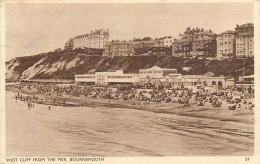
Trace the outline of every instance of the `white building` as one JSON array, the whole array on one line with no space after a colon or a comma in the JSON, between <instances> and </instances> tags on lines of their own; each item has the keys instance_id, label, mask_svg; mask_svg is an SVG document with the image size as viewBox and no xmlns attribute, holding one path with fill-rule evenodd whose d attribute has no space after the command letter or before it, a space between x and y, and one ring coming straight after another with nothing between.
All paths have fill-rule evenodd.
<instances>
[{"instance_id":1,"label":"white building","mask_svg":"<svg viewBox=\"0 0 260 164\"><path fill-rule=\"evenodd\" d=\"M170 69L162 68L156 66L146 69L140 69L138 74L124 74L123 70L118 70L114 72L97 72L94 74L75 75L75 83L90 83L98 85L121 84L139 84L144 85L148 84L157 85L171 86L173 88L185 88L192 89L197 86L206 87L227 88L235 85L235 80L232 78L228 78L223 76L215 77L208 76L202 75L182 75L177 73L177 69Z\"/></svg>"},{"instance_id":2,"label":"white building","mask_svg":"<svg viewBox=\"0 0 260 164\"><path fill-rule=\"evenodd\" d=\"M227 88L233 86L234 86L235 82L234 78L229 78L222 76L224 77L218 76L220 77L214 77L202 75L187 75L175 74L173 75L171 74L167 76L162 80L164 85L172 86L172 88L184 88L193 89L194 86L209 87Z\"/></svg>"},{"instance_id":3,"label":"white building","mask_svg":"<svg viewBox=\"0 0 260 164\"><path fill-rule=\"evenodd\" d=\"M228 30L226 31L221 33L217 35L217 58L222 59L232 59L235 55L236 51L235 53L235 32L233 31Z\"/></svg>"},{"instance_id":4,"label":"white building","mask_svg":"<svg viewBox=\"0 0 260 164\"><path fill-rule=\"evenodd\" d=\"M140 69L139 72L139 76L141 84L143 82L147 82L156 83L154 82L158 81L166 76L170 74L175 74L177 73L177 69L171 69L161 68L157 66L152 67L147 69Z\"/></svg>"},{"instance_id":5,"label":"white building","mask_svg":"<svg viewBox=\"0 0 260 164\"><path fill-rule=\"evenodd\" d=\"M114 72L97 72L94 74L75 75L75 82L78 83L90 83L98 85L118 84L134 84L139 82L139 75L137 74L125 74L124 75L123 70L118 70Z\"/></svg>"},{"instance_id":6,"label":"white building","mask_svg":"<svg viewBox=\"0 0 260 164\"><path fill-rule=\"evenodd\" d=\"M160 46L162 43L163 46L168 47L172 46L172 44L174 41L174 37L170 36L166 36L158 39L160 42Z\"/></svg>"},{"instance_id":7,"label":"white building","mask_svg":"<svg viewBox=\"0 0 260 164\"><path fill-rule=\"evenodd\" d=\"M73 38L73 49L78 48L91 48L104 49L106 44L108 43L109 37L109 31L108 29L106 30L101 29L101 30L90 31L92 32L84 35L80 35Z\"/></svg>"},{"instance_id":8,"label":"white building","mask_svg":"<svg viewBox=\"0 0 260 164\"><path fill-rule=\"evenodd\" d=\"M171 36L168 36L164 37L163 41L164 39L164 44L167 48L168 47L172 46L173 41L174 43L174 38Z\"/></svg>"},{"instance_id":9,"label":"white building","mask_svg":"<svg viewBox=\"0 0 260 164\"><path fill-rule=\"evenodd\" d=\"M236 37L236 57L238 58L240 58L247 57L245 58L254 57L254 24L252 23L247 23L236 27L235 30L237 34Z\"/></svg>"}]
</instances>

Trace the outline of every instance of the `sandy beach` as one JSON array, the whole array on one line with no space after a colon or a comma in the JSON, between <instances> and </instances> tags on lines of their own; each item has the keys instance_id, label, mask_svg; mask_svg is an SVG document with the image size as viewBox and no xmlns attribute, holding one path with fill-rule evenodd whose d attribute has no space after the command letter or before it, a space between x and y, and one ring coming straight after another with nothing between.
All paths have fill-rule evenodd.
<instances>
[{"instance_id":1,"label":"sandy beach","mask_svg":"<svg viewBox=\"0 0 260 164\"><path fill-rule=\"evenodd\" d=\"M55 99L61 102L65 99L67 104L72 104L73 107L67 107L57 104L48 111L48 105L42 104L35 104L34 108L28 110L27 104L22 101L16 101L14 97L18 90L6 91L7 145L7 156L164 156L197 155L252 155L254 146L254 112L246 110L242 111L231 111L224 107L218 108L203 106L191 106L185 107L181 104L165 103L151 103L144 105L137 101L112 100L99 98L95 99L91 99L83 97L61 96L55 96L47 97L47 104ZM19 90L20 93L34 95L33 91L25 90ZM46 99L46 95L38 94L39 98Z\"/></svg>"},{"instance_id":2,"label":"sandy beach","mask_svg":"<svg viewBox=\"0 0 260 164\"><path fill-rule=\"evenodd\" d=\"M210 103L206 103L205 106L198 106L195 104L191 106L185 106L182 104L175 103L155 102L150 102L148 103L141 101L130 99L126 101L119 99L120 100L109 99L105 99L97 97L98 98L91 98L83 96L82 95L78 97L64 94L61 96L44 94L42 93L24 88L22 89L13 88L9 88L6 90L27 95L34 95L38 96L40 100L39 100L41 104L59 106L68 106L66 107L74 106L72 107L78 106L97 107L97 106L101 107L122 108L127 108L145 111L149 111L157 113L174 114L192 117L205 118L213 119L221 121L231 121L243 123L254 124L254 110L250 111L251 110L228 110L228 103L223 101L223 105L220 107L213 107ZM55 99L55 103L53 103Z\"/></svg>"}]
</instances>

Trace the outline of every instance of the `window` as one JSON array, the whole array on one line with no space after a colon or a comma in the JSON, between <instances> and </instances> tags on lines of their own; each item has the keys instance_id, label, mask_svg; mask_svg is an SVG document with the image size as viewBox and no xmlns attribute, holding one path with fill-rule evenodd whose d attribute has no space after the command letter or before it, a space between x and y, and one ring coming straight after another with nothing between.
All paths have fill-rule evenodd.
<instances>
[{"instance_id":1,"label":"window","mask_svg":"<svg viewBox=\"0 0 260 164\"><path fill-rule=\"evenodd\" d=\"M252 54L252 51L250 51L250 54Z\"/></svg>"},{"instance_id":2,"label":"window","mask_svg":"<svg viewBox=\"0 0 260 164\"><path fill-rule=\"evenodd\" d=\"M231 44L231 42L227 42L230 44Z\"/></svg>"},{"instance_id":3,"label":"window","mask_svg":"<svg viewBox=\"0 0 260 164\"><path fill-rule=\"evenodd\" d=\"M224 36L227 37L227 35Z\"/></svg>"},{"instance_id":4,"label":"window","mask_svg":"<svg viewBox=\"0 0 260 164\"><path fill-rule=\"evenodd\" d=\"M227 49L225 49L225 52L227 52Z\"/></svg>"},{"instance_id":5,"label":"window","mask_svg":"<svg viewBox=\"0 0 260 164\"><path fill-rule=\"evenodd\" d=\"M224 43L227 44L227 42Z\"/></svg>"}]
</instances>

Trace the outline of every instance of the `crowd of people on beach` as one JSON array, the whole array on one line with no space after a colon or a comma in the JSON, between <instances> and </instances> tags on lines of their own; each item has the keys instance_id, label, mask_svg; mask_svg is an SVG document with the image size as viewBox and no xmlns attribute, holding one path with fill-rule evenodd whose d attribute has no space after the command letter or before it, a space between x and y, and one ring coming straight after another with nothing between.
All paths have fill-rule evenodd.
<instances>
[{"instance_id":1,"label":"crowd of people on beach","mask_svg":"<svg viewBox=\"0 0 260 164\"><path fill-rule=\"evenodd\" d=\"M38 98L38 97L34 95L32 96L30 96L26 95L26 96L22 94L18 93L15 95L16 102L17 104L17 100L23 101L24 103L27 102L28 109L31 110L29 109L34 108L34 104L37 102Z\"/></svg>"},{"instance_id":2,"label":"crowd of people on beach","mask_svg":"<svg viewBox=\"0 0 260 164\"><path fill-rule=\"evenodd\" d=\"M59 85L55 84L35 83L22 83L18 85L11 85L8 87L19 89L19 90L26 89L34 91L49 96L53 95L57 96L68 95L78 97L82 96L88 98L94 99L98 98L120 100L124 100L126 101L132 99L132 100L141 101L145 103L159 102L183 104L185 106L189 106L193 105L202 106L223 107L223 103L231 110L238 110L245 109L252 110L254 106L252 102L241 93L239 96L234 96L234 92L236 92L237 88L233 88L226 90L220 90L216 92L203 91L203 90L195 94L191 91L186 89L160 89L162 90L154 89L138 89L133 87L124 90L116 88L104 87L91 86L71 85ZM44 99L39 99L36 95L28 96L24 96L19 93L15 96L16 100L21 100L28 103L28 108L34 108L34 103L44 102ZM56 103L54 99L52 104ZM61 103L65 104L65 100ZM50 105L49 108L50 111Z\"/></svg>"}]
</instances>

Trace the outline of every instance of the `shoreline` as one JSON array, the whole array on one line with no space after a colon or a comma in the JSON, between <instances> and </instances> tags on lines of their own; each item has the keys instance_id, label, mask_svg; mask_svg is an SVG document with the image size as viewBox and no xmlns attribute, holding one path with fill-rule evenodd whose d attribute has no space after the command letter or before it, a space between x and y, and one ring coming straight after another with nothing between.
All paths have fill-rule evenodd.
<instances>
[{"instance_id":1,"label":"shoreline","mask_svg":"<svg viewBox=\"0 0 260 164\"><path fill-rule=\"evenodd\" d=\"M56 106L73 107L94 107L121 108L139 110L147 111L156 113L160 113L178 115L190 117L195 117L199 119L210 119L222 121L230 121L238 123L254 124L254 110L250 111L246 110L234 111L226 109L223 107L216 108L208 105L202 106L193 105L189 106L183 106L183 104L174 103L170 103L160 102L161 103L151 102L147 103L142 101L134 100L126 100L128 101L120 100L108 99L100 98L96 98L82 97L84 96L77 97L69 95L64 95L60 96L54 95L49 95L26 89L22 89L6 88L6 91L8 91L16 93L20 93L28 95L34 95L39 97L39 100L43 100L40 102L34 102L37 104L52 105ZM56 103L53 103L54 99ZM65 104L62 102L65 101Z\"/></svg>"}]
</instances>

